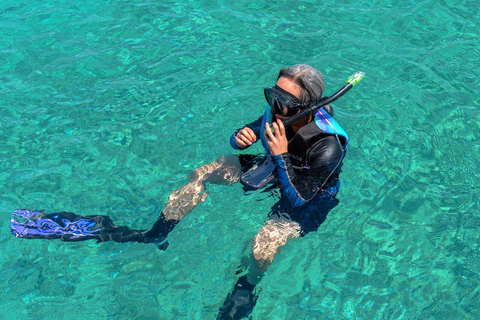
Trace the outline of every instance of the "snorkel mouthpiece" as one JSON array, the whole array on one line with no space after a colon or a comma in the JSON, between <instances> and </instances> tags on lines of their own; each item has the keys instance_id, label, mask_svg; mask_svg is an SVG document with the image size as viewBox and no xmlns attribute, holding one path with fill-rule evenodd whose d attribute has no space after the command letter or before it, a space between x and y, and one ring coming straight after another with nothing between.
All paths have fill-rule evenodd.
<instances>
[{"instance_id":1,"label":"snorkel mouthpiece","mask_svg":"<svg viewBox=\"0 0 480 320\"><path fill-rule=\"evenodd\" d=\"M353 86L354 86L364 78L365 74L364 72L359 71L350 76L346 81L346 85L350 84Z\"/></svg>"}]
</instances>

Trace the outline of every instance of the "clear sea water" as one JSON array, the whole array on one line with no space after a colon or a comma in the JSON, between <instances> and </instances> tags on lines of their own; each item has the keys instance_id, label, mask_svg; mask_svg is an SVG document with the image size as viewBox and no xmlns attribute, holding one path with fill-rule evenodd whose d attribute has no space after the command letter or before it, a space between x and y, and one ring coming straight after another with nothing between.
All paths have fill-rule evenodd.
<instances>
[{"instance_id":1,"label":"clear sea water","mask_svg":"<svg viewBox=\"0 0 480 320\"><path fill-rule=\"evenodd\" d=\"M348 131L351 141L343 172L339 204L318 231L286 245L265 276L253 319L477 319L480 307L479 197L480 113L479 108L480 2L463 0L335 1L127 1L1 0L0 5L0 218L0 283L1 319L215 319L218 309L235 282L236 269L249 242L264 221L274 198L259 192L245 196L240 185L210 185L207 201L194 209L170 235L170 247L163 253L152 245L84 242L77 243L13 238L8 227L10 215L15 208L44 209L48 212L71 211L81 214L108 214L119 224L145 229L155 221L172 190L182 185L191 169L232 152L228 142L231 132L260 115L264 107L263 88L273 84L279 68L298 63L312 64L324 73L327 96L339 88L350 74L361 69L368 76L346 95L334 103L337 121Z\"/></svg>"}]
</instances>

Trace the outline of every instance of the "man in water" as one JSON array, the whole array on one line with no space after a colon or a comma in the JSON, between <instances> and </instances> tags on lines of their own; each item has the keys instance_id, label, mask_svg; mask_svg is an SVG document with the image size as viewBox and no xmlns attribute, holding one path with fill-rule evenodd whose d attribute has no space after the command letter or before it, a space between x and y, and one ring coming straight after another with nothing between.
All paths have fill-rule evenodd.
<instances>
[{"instance_id":1,"label":"man in water","mask_svg":"<svg viewBox=\"0 0 480 320\"><path fill-rule=\"evenodd\" d=\"M282 191L277 203L272 207L267 220L253 239L250 263L244 267L247 273L239 278L221 308L217 319L242 319L251 313L257 301L255 288L281 247L289 241L303 236L312 231L316 231L332 208L339 204L336 198L340 185L339 175L348 143L348 136L332 117L334 112L329 105L312 115L301 119L286 128L282 122L309 106L311 102L319 100L323 94L324 82L320 72L308 65L295 65L280 71L275 86L264 90L268 105L263 116L236 132L231 139L232 148L243 151L259 140L263 143L276 178L271 183ZM168 234L203 198L200 194L205 188L205 183L231 183L239 181L242 174L251 169L257 158L250 155L224 157L194 170L188 183L170 194L168 203L151 229L147 230L134 230L124 226L115 226L108 216L79 216L68 211L46 215L42 212L18 210L13 213L11 228L16 237L58 239L73 241L95 239L99 242L109 241L126 242L157 243L162 250L169 244L166 240ZM265 170L264 166L257 166L256 171ZM27 220L21 222L18 217Z\"/></svg>"}]
</instances>

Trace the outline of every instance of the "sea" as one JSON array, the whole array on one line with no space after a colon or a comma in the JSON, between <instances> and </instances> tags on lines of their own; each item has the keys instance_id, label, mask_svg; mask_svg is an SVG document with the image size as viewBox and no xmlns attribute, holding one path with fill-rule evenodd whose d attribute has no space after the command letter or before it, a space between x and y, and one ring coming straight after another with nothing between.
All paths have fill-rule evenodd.
<instances>
[{"instance_id":1,"label":"sea","mask_svg":"<svg viewBox=\"0 0 480 320\"><path fill-rule=\"evenodd\" d=\"M152 244L30 239L15 238L8 227L14 209L44 210L48 213L67 211L82 215L107 215L117 224L145 230L157 220L171 192L186 183L192 170L225 155L264 152L259 144L240 152L229 147L231 133L261 116L266 104L262 89L274 85L280 68L306 63L322 71L327 97L343 86L349 75L362 70L366 78L333 104L336 120L351 137L341 176L340 201L317 231L285 244L257 288L258 300L250 319L322 320L327 319L479 319L480 302L480 99L479 62L480 50L480 2L469 0L324 1L302 0L219 1L207 0L78 0L0 0L0 300L2 304L0 319L97 319L104 320L213 319L236 281L238 267L249 253L251 241L268 217L269 210L278 198L264 190L246 192L240 184L206 186L207 199L192 210L169 235L169 249L162 251Z\"/></svg>"}]
</instances>

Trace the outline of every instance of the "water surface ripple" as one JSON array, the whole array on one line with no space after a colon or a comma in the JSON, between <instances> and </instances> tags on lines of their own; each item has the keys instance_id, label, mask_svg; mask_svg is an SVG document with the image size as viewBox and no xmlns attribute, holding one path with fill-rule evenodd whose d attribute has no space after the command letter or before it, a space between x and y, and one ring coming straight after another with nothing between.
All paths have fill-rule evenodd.
<instances>
[{"instance_id":1,"label":"water surface ripple","mask_svg":"<svg viewBox=\"0 0 480 320\"><path fill-rule=\"evenodd\" d=\"M259 116L264 107L262 88L273 84L279 68L297 63L308 63L323 71L327 94L333 93L351 73L362 69L368 75L357 87L335 103L336 117L352 138L342 175L341 201L318 232L284 246L261 284L263 289L252 319L477 319L480 287L479 227L480 82L478 76L480 3L475 1L366 1L181 1L42 1L4 0L0 2L0 135L3 146L0 150L1 266L0 297L4 304L4 319L80 319L89 316L99 319L213 319L235 280L235 272L247 244L262 224L274 199L266 193L252 193L246 198L240 186L209 186L210 195L171 233L169 250L162 252L150 245L84 242L30 241L12 238L8 226L11 212L18 207L90 214L108 214L118 223L140 228L153 224L172 190L181 186L192 169L231 152L227 139L235 129Z\"/></svg>"}]
</instances>

